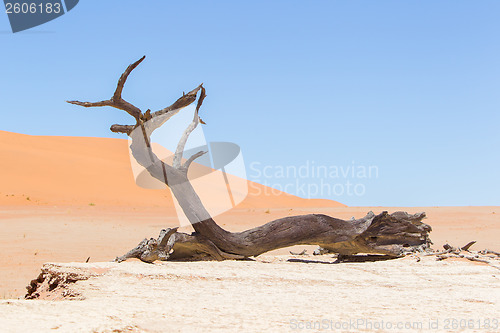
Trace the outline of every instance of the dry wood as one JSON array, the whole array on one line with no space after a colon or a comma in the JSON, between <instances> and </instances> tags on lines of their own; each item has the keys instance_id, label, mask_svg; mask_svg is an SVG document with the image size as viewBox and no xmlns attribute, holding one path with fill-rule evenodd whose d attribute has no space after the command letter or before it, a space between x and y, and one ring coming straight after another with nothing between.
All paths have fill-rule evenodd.
<instances>
[{"instance_id":1,"label":"dry wood","mask_svg":"<svg viewBox=\"0 0 500 333\"><path fill-rule=\"evenodd\" d=\"M500 252L493 251L488 249L483 250L485 251L481 251L486 254L490 253L496 255L496 256L500 256Z\"/></svg>"},{"instance_id":2,"label":"dry wood","mask_svg":"<svg viewBox=\"0 0 500 333\"><path fill-rule=\"evenodd\" d=\"M300 252L296 252L290 251L288 252L292 255L299 255L297 256L307 255L307 250L305 249Z\"/></svg>"},{"instance_id":3,"label":"dry wood","mask_svg":"<svg viewBox=\"0 0 500 333\"><path fill-rule=\"evenodd\" d=\"M177 201L196 232L190 235L178 232L174 229L163 229L157 239L142 240L138 246L116 260L121 261L131 258L138 258L143 261L150 262L157 260L209 260L242 259L258 255L276 249L296 245L319 245L325 250L343 255L350 255L358 253L374 253L394 257L410 252L428 248L431 243L429 238L430 226L422 222L426 213L409 214L402 212L374 214L370 212L364 217L359 219L343 220L320 214L287 217L273 221L259 227L236 233L230 232L217 225L205 208L188 179L187 172L191 163L206 152L199 152L190 157L182 164L184 150L188 137L200 122L198 113L206 95L205 88L201 85L181 97L170 106L152 113L148 110L144 113L138 108L122 99L122 90L129 75L144 59L144 57L127 67L119 80L116 90L111 99L95 103L74 101L68 103L86 107L110 106L125 111L135 118L136 123L132 125L111 125L111 131L127 134L131 139L131 150L134 157L152 176L169 186ZM152 151L150 137L153 132L184 107L194 102L199 91L201 91L192 123L187 127L179 141L172 166L163 162Z\"/></svg>"},{"instance_id":4,"label":"dry wood","mask_svg":"<svg viewBox=\"0 0 500 333\"><path fill-rule=\"evenodd\" d=\"M461 248L462 250L467 251L468 251L470 247L476 243L476 241L471 241Z\"/></svg>"},{"instance_id":5,"label":"dry wood","mask_svg":"<svg viewBox=\"0 0 500 333\"><path fill-rule=\"evenodd\" d=\"M471 261L479 262L487 264L497 269L500 269L500 253L493 251L488 250L476 251L471 251L469 250L472 245L476 243L476 241L471 241L461 248L456 248L448 244L443 245L444 251L436 252L436 251L424 254L423 256L436 256L436 261L445 260L451 258L462 258L467 259ZM488 256L489 253L496 254L493 256Z\"/></svg>"}]
</instances>

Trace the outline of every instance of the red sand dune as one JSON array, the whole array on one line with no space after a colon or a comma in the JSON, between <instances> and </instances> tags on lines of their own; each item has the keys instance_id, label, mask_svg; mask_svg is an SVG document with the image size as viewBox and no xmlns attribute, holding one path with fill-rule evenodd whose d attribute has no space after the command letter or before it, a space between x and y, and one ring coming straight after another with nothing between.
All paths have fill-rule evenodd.
<instances>
[{"instance_id":1,"label":"red sand dune","mask_svg":"<svg viewBox=\"0 0 500 333\"><path fill-rule=\"evenodd\" d=\"M0 131L0 205L81 205L155 207L173 207L172 197L169 190L154 190L141 188L135 184L130 165L127 140L122 139L79 137L34 136ZM249 196L237 208L251 207L260 208L271 207L276 208L299 207L340 207L345 206L335 201L318 199L305 199L284 193L253 182L249 182Z\"/></svg>"},{"instance_id":2,"label":"red sand dune","mask_svg":"<svg viewBox=\"0 0 500 333\"><path fill-rule=\"evenodd\" d=\"M0 131L0 251L2 255L0 262L0 297L21 296L28 281L38 274L41 265L46 262L84 261L90 256L92 261L107 261L128 251L144 237L156 237L161 228L179 226L169 190L157 190L143 189L135 184L129 160L127 141L122 139L32 136ZM235 208L215 218L221 226L232 231L245 230L285 216L313 213L321 213L340 218L361 217L371 210L375 212L402 210L412 212L426 211L429 218L425 221L433 227L431 238L439 249L445 242L459 247L472 240L477 240L476 250L487 248L498 249L498 237L500 230L500 207L347 207L332 200L309 200L286 194L255 183L249 183L249 196ZM288 249L279 249L273 253L288 253ZM297 246L294 251L300 252L304 247ZM213 192L221 192L220 187Z\"/></svg>"}]
</instances>

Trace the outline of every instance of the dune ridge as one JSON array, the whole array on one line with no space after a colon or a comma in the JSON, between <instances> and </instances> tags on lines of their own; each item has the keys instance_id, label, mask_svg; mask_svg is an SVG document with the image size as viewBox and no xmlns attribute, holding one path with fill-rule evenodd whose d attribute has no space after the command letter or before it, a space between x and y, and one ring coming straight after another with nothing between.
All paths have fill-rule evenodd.
<instances>
[{"instance_id":1,"label":"dune ridge","mask_svg":"<svg viewBox=\"0 0 500 333\"><path fill-rule=\"evenodd\" d=\"M127 140L108 138L49 136L36 136L0 131L0 205L87 205L157 207L173 207L173 200L169 190L142 189L135 184L130 165ZM257 183L249 182L249 195L237 208L256 207L282 208L291 207L341 207L346 206L333 200L315 199L305 199L276 190Z\"/></svg>"}]
</instances>

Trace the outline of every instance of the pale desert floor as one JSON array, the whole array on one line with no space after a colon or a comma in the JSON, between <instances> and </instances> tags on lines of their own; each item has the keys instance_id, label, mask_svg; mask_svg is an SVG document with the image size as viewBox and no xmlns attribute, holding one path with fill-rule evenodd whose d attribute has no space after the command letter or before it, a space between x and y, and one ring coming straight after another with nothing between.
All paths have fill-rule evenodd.
<instances>
[{"instance_id":1,"label":"pale desert floor","mask_svg":"<svg viewBox=\"0 0 500 333\"><path fill-rule=\"evenodd\" d=\"M90 262L109 261L131 249L144 238L157 237L161 228L177 226L177 219L173 208L151 208L101 207L95 206L81 207L62 206L58 207L36 206L0 206L0 250L2 254L0 258L0 298L6 298L24 296L26 284L37 275L42 264L46 262L83 262L90 256ZM448 243L454 246L462 246L473 239L479 242L472 248L478 250L487 248L499 251L500 221L500 207L329 207L280 209L258 209L235 209L216 218L217 222L225 228L232 231L239 231L254 227L284 216L314 213L321 213L340 218L361 217L371 210L377 214L386 209L390 212L401 210L415 212L426 211L428 218L424 221L432 226L433 230L430 235L435 248L441 248L443 244ZM287 254L289 249L276 250L269 254ZM295 251L299 251L304 247L296 247ZM316 248L311 246L309 252Z\"/></svg>"},{"instance_id":2,"label":"pale desert floor","mask_svg":"<svg viewBox=\"0 0 500 333\"><path fill-rule=\"evenodd\" d=\"M184 263L175 262L147 264L136 261L121 263L77 263L49 265L52 271L72 272L79 271L96 275L86 280L77 281L64 289L84 300L0 300L0 315L3 332L316 332L331 331L354 332L372 331L415 332L423 331L450 332L466 331L485 332L497 332L500 294L500 273L497 268L463 261L437 261L432 257L424 257L418 262L412 257L381 262L333 264L329 256L314 256L315 263L287 262L290 256L273 256L263 255L255 261L194 262Z\"/></svg>"},{"instance_id":3,"label":"pale desert floor","mask_svg":"<svg viewBox=\"0 0 500 333\"><path fill-rule=\"evenodd\" d=\"M491 325L500 312L499 270L486 264L457 260L436 261L435 257L427 257L418 262L413 257L382 262L329 264L287 262L289 249L280 249L256 258L253 262L241 261L145 264L135 261L118 264L108 262L133 248L145 237L157 237L161 228L177 226L178 221L169 191L140 189L135 183L131 172L126 140L94 138L38 137L0 131L0 332L59 332L196 331L258 332L269 331L316 331L301 328L319 320L326 320L326 325L344 325L360 319L375 326L382 319L395 324L408 321L421 323L423 329L433 328L438 319L437 331L445 331L446 319L454 332L451 320L473 320L473 327L483 332L493 331L492 326L484 330L487 319ZM436 249L447 243L459 247L475 239L474 250L489 249L500 251L500 207L347 207L332 200L308 200L277 192L265 197L266 187L249 181L250 195L234 209L214 219L223 227L234 232L248 229L285 216L318 213L345 219L362 217L371 210L375 213L403 210L412 213L425 211L433 230L430 235ZM72 263L71 267L104 272L102 276L74 283L86 300L41 301L23 300L26 285L39 274L45 262ZM331 256L311 256L303 258L332 262ZM340 331L361 331L370 327L342 327ZM292 250L299 252L306 247L300 246ZM413 331L393 328L394 332ZM307 246L309 254L316 247Z\"/></svg>"}]
</instances>

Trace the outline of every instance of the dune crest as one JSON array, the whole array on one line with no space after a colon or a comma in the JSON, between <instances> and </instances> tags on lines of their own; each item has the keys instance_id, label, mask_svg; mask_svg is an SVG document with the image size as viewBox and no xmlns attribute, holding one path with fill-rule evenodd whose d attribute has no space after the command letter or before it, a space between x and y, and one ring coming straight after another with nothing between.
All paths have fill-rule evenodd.
<instances>
[{"instance_id":1,"label":"dune crest","mask_svg":"<svg viewBox=\"0 0 500 333\"><path fill-rule=\"evenodd\" d=\"M173 200L169 189L161 190L143 189L135 184L130 165L127 140L123 139L85 137L36 136L0 131L0 185L0 205L82 205L156 207L173 207ZM314 207L344 207L346 206L333 200L315 199L305 199L276 190L254 182L249 181L249 195L237 208L261 208Z\"/></svg>"}]
</instances>

